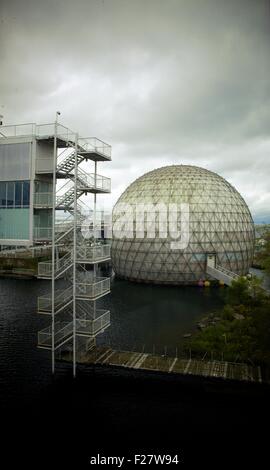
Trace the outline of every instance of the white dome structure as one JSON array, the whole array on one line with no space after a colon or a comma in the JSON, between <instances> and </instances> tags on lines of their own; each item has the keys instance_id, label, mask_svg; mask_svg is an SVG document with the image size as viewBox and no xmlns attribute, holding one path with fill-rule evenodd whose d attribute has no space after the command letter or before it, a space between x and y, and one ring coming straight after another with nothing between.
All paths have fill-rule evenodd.
<instances>
[{"instance_id":1,"label":"white dome structure","mask_svg":"<svg viewBox=\"0 0 270 470\"><path fill-rule=\"evenodd\" d=\"M130 216L131 227L136 225L135 217L137 204L150 204L154 213L156 207L170 207L182 205L189 208L189 217L188 221L189 235L188 242L184 248L173 248L171 233L169 229L169 219L167 223L167 234L155 232L153 237L140 237L131 231L124 236L119 237L119 232L114 231L112 245L112 260L113 268L117 276L133 281L161 284L194 284L201 280L210 279L206 272L207 254L214 254L218 265L240 275L245 275L252 263L254 246L254 224L248 207L243 199L236 189L223 178L213 172L195 166L183 165L174 165L160 168L147 173L136 180L125 190L114 207L113 218L114 223L123 204L128 204L132 209Z\"/></svg>"}]
</instances>

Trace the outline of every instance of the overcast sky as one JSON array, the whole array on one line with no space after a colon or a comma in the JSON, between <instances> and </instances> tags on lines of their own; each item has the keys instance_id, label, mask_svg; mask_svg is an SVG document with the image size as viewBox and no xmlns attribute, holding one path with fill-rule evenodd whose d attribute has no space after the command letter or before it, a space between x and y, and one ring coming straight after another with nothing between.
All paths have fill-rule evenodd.
<instances>
[{"instance_id":1,"label":"overcast sky","mask_svg":"<svg viewBox=\"0 0 270 470\"><path fill-rule=\"evenodd\" d=\"M0 110L6 124L26 122L53 122L57 109L61 111L61 122L84 135L95 135L113 145L113 163L102 164L101 173L112 177L112 203L116 200L129 183L147 171L168 164L193 164L215 171L224 177L238 189L247 202L256 221L270 219L270 0L264 0L16 0L0 0Z\"/></svg>"}]
</instances>

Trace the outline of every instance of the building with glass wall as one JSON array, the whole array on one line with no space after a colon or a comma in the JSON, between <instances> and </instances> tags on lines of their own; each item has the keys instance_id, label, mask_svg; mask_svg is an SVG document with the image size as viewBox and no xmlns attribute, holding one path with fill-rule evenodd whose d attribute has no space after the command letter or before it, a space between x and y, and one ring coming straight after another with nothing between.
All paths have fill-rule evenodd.
<instances>
[{"instance_id":1,"label":"building with glass wall","mask_svg":"<svg viewBox=\"0 0 270 470\"><path fill-rule=\"evenodd\" d=\"M48 208L42 209L35 208L34 199L36 193L42 191L49 191L52 186L52 175L48 173L44 174L39 172L39 163L42 157L46 154L46 158L50 159L52 164L53 151L52 144L50 149L43 141L38 141L37 137L32 131L28 136L20 135L15 135L15 126L5 126L0 135L0 246L22 246L33 245L35 238L35 229L41 223L49 228L51 225L51 212ZM5 135L5 129L8 129L8 135Z\"/></svg>"},{"instance_id":2,"label":"building with glass wall","mask_svg":"<svg viewBox=\"0 0 270 470\"><path fill-rule=\"evenodd\" d=\"M54 152L52 136L53 132L53 126L38 126L34 124L6 126L0 126L0 247L17 246L29 246L49 240L51 236L52 216L52 203L53 158Z\"/></svg>"},{"instance_id":3,"label":"building with glass wall","mask_svg":"<svg viewBox=\"0 0 270 470\"><path fill-rule=\"evenodd\" d=\"M55 228L58 236L73 223L75 204L74 174L75 168L75 142L77 142L77 152L79 186L76 199L80 198L90 192L99 193L105 193L110 192L110 179L96 174L96 161L110 161L110 146L94 137L85 138L59 123L45 124L40 125L32 123L30 124L0 126L0 242L1 250L5 247L22 247L50 243L52 239L52 221L53 207L56 211L55 216ZM80 200L76 205L78 223L82 223L86 215L84 202ZM93 162L95 169L93 173L89 173L87 164L88 160ZM54 176L55 174L55 195L53 192Z\"/></svg>"}]
</instances>

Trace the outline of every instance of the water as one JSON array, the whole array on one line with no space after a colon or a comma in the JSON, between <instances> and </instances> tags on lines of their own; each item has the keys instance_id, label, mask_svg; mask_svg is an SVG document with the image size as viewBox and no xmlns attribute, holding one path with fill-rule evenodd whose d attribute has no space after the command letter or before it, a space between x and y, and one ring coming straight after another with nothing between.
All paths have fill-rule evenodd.
<instances>
[{"instance_id":1,"label":"water","mask_svg":"<svg viewBox=\"0 0 270 470\"><path fill-rule=\"evenodd\" d=\"M133 284L126 281L115 280L112 285L112 291L110 295L101 299L98 305L102 308L109 308L111 312L111 325L104 335L100 336L99 343L106 343L116 348L128 350L143 350L151 352L154 346L156 352L163 353L166 346L167 353L175 354L175 347L180 348L183 341L183 334L191 332L196 328L196 320L204 313L221 306L224 293L222 289L205 289L193 287L164 287ZM0 361L2 372L0 380L1 389L5 391L5 399L10 399L18 388L20 396L25 389L25 396L30 402L34 395L46 385L50 376L50 356L48 352L37 349L37 331L47 326L50 322L50 316L37 315L37 297L48 292L50 285L49 281L0 279L0 303L1 307L0 324Z\"/></svg>"},{"instance_id":2,"label":"water","mask_svg":"<svg viewBox=\"0 0 270 470\"><path fill-rule=\"evenodd\" d=\"M204 314L222 307L225 293L223 288L207 288L146 285L131 283L126 281L116 280L113 285L111 296L105 299L103 304L111 310L111 327L100 341L104 340L116 348L139 351L143 349L147 352L153 352L153 346L156 352L164 353L165 347L168 354L175 355L176 347L181 349L184 334L192 333L196 328L196 321Z\"/></svg>"},{"instance_id":3,"label":"water","mask_svg":"<svg viewBox=\"0 0 270 470\"><path fill-rule=\"evenodd\" d=\"M270 276L266 274L265 273L265 272L259 269L254 268L250 268L250 273L255 276L262 280L262 285L266 290L270 291Z\"/></svg>"},{"instance_id":4,"label":"water","mask_svg":"<svg viewBox=\"0 0 270 470\"><path fill-rule=\"evenodd\" d=\"M72 457L78 462L86 463L87 459L94 451L122 455L139 447L149 452L156 448L168 451L170 447L184 449L188 461L192 460L194 442L197 450L206 437L212 441L218 436L230 434L231 443L236 442L239 449L239 435L249 439L254 429L258 435L262 420L266 424L269 420L264 400L236 398L222 394L214 394L203 386L179 383L169 378L150 378L145 374L138 376L134 373L127 374L116 370L107 371L78 368L78 379L72 381L70 364L57 364L57 374L53 380L51 376L49 353L36 349L37 331L48 325L50 318L36 314L36 297L48 291L49 285L48 281L0 279L0 388L2 443L3 448L11 449L8 454L9 462L30 463L38 453L38 462L51 461L50 448L55 451L54 462L70 462ZM201 315L222 305L225 289L202 289L194 287L164 287L132 284L124 281L114 281L111 295L102 299L101 306L110 308L112 316L112 325L100 341L109 341L112 346L127 349L145 348L151 351L154 343L156 351L163 352L165 345L170 353L183 342L182 335L193 331L197 320ZM210 462L203 452L200 456L201 462Z\"/></svg>"}]
</instances>

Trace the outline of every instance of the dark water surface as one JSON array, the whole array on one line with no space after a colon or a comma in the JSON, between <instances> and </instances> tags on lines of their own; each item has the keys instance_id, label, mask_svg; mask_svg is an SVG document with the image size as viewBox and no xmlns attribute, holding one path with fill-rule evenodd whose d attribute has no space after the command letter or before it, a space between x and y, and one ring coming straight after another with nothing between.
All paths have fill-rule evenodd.
<instances>
[{"instance_id":1,"label":"dark water surface","mask_svg":"<svg viewBox=\"0 0 270 470\"><path fill-rule=\"evenodd\" d=\"M87 464L90 456L97 452L113 455L126 455L140 449L148 452L159 451L181 450L187 463L199 456L201 463L211 463L213 458L225 449L225 455L230 456L232 450L240 452L239 458L245 460L247 450L252 458L255 439L261 434L259 452L253 453L257 460L266 449L263 439L263 425L269 422L269 401L261 391L253 395L214 393L210 385L190 382L185 383L169 378L110 370L78 367L78 378L73 381L69 364L57 364L57 375L52 379L50 369L50 358L47 352L36 349L37 331L48 324L49 318L36 314L36 297L47 292L49 283L45 281L36 281L0 279L0 382L2 449L7 450L10 463L33 464L37 467L48 461L47 467L73 461L80 465ZM182 335L193 330L197 319L206 312L222 305L224 293L223 289L210 289L165 287L137 285L122 281L114 281L111 295L102 300L101 306L111 308L112 326L100 340L120 349L144 349L151 351L154 344L156 351L163 352L166 345L168 353L173 353L176 347L181 347Z\"/></svg>"},{"instance_id":2,"label":"dark water surface","mask_svg":"<svg viewBox=\"0 0 270 470\"><path fill-rule=\"evenodd\" d=\"M104 340L111 343L116 348L125 349L144 350L150 352L154 349L163 354L165 347L169 355L175 355L176 347L181 348L184 334L191 333L196 330L196 322L203 314L222 307L225 294L224 288L177 287L173 286L157 286L131 283L126 281L116 280L113 284L111 296L104 298L103 302L111 311L111 326L104 336ZM99 337L101 343L103 338Z\"/></svg>"}]
</instances>

